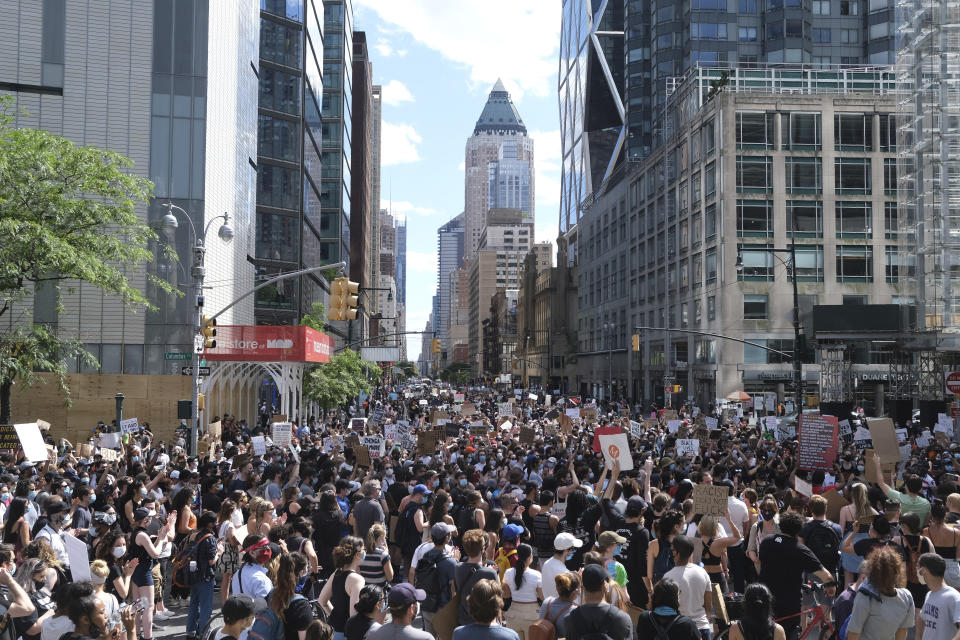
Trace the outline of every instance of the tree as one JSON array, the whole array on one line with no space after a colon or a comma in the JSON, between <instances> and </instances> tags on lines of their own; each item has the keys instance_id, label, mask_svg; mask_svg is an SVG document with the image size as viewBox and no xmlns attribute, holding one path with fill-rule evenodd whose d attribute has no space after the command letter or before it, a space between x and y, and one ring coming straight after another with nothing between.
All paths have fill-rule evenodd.
<instances>
[{"instance_id":1,"label":"tree","mask_svg":"<svg viewBox=\"0 0 960 640\"><path fill-rule=\"evenodd\" d=\"M140 219L134 207L152 197L152 182L131 172L132 161L117 153L93 147L77 147L69 140L43 130L13 127L12 99L0 97L0 303L0 322L11 328L0 333L0 424L9 422L11 385L16 381L33 383L37 369L52 372L68 397L65 358L77 356L93 361L78 340L66 338L33 321L29 299L37 287L74 288L85 282L119 298L132 308L151 307L142 291L130 285L126 273L142 271L142 265L154 259L150 244L158 242L156 233ZM175 292L168 282L148 275L148 279L163 291Z\"/></svg>"},{"instance_id":2,"label":"tree","mask_svg":"<svg viewBox=\"0 0 960 640\"><path fill-rule=\"evenodd\" d=\"M400 369L402 378L419 377L419 371L415 363L408 361L397 362L395 366Z\"/></svg>"},{"instance_id":3,"label":"tree","mask_svg":"<svg viewBox=\"0 0 960 640\"><path fill-rule=\"evenodd\" d=\"M362 393L369 393L372 387L371 380L379 377L383 371L376 364L362 360L358 352L349 349L345 349L332 357L330 362L315 366L305 375L303 389L305 397L316 402L323 408L329 410L345 404L352 398Z\"/></svg>"},{"instance_id":4,"label":"tree","mask_svg":"<svg viewBox=\"0 0 960 640\"><path fill-rule=\"evenodd\" d=\"M301 325L323 332L326 324L327 315L325 305L319 301L312 303L312 311L303 316L301 321Z\"/></svg>"},{"instance_id":5,"label":"tree","mask_svg":"<svg viewBox=\"0 0 960 640\"><path fill-rule=\"evenodd\" d=\"M465 384L469 382L470 378L470 365L463 363L453 363L441 371L439 375L441 380L453 384Z\"/></svg>"}]
</instances>

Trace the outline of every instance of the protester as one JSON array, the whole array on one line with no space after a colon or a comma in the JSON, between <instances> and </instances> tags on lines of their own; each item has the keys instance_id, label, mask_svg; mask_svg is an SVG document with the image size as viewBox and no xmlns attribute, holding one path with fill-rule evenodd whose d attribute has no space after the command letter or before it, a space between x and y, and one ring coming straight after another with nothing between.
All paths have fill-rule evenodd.
<instances>
[{"instance_id":1,"label":"protester","mask_svg":"<svg viewBox=\"0 0 960 640\"><path fill-rule=\"evenodd\" d=\"M687 616L680 613L680 586L670 578L664 578L655 585L651 594L652 609L642 613L638 619L636 629L638 638L657 638L661 640L700 640L701 635L696 623ZM758 636L759 639L767 636Z\"/></svg>"},{"instance_id":2,"label":"protester","mask_svg":"<svg viewBox=\"0 0 960 640\"><path fill-rule=\"evenodd\" d=\"M500 625L504 605L504 601L500 583L493 579L481 579L473 585L467 598L469 605L469 617L472 622L456 628L453 634L453 640L520 640L517 630ZM386 640L382 638L371 638L371 640Z\"/></svg>"},{"instance_id":3,"label":"protester","mask_svg":"<svg viewBox=\"0 0 960 640\"><path fill-rule=\"evenodd\" d=\"M344 630L345 640L364 640L368 634L374 632L381 627L385 619L386 609L386 603L384 590L380 586L372 584L367 584L361 589L357 604L355 605L356 613L348 619Z\"/></svg>"},{"instance_id":4,"label":"protester","mask_svg":"<svg viewBox=\"0 0 960 640\"><path fill-rule=\"evenodd\" d=\"M572 611L566 621L567 640L578 640L591 634L604 633L613 640L627 640L633 634L633 626L629 615L604 601L607 574L605 569L598 565L588 565L582 571L583 603Z\"/></svg>"},{"instance_id":5,"label":"protester","mask_svg":"<svg viewBox=\"0 0 960 640\"><path fill-rule=\"evenodd\" d=\"M334 558L335 572L326 582L317 601L327 612L328 616L327 620L334 632L334 640L343 640L346 623L354 611L364 584L364 579L357 570L364 554L363 543L358 537L348 536L343 538L333 554Z\"/></svg>"},{"instance_id":6,"label":"protester","mask_svg":"<svg viewBox=\"0 0 960 640\"><path fill-rule=\"evenodd\" d=\"M400 583L393 586L387 598L390 616L390 622L367 634L368 640L434 640L434 636L424 631L415 628L411 625L417 614L419 607L419 603L425 599L426 595L422 590L415 589L410 583ZM333 638L337 638L336 633Z\"/></svg>"},{"instance_id":7,"label":"protester","mask_svg":"<svg viewBox=\"0 0 960 640\"><path fill-rule=\"evenodd\" d=\"M579 574L572 572L566 572L555 576L553 590L557 595L545 598L539 612L539 618L547 620L554 625L558 639L566 636L566 622L567 618L575 606L581 584Z\"/></svg>"},{"instance_id":8,"label":"protester","mask_svg":"<svg viewBox=\"0 0 960 640\"><path fill-rule=\"evenodd\" d=\"M867 560L867 581L859 588L847 628L847 639L852 640L876 640L895 637L899 640L905 637L907 630L915 626L913 599L908 589L897 587L904 580L901 556L893 548L881 546L872 551Z\"/></svg>"},{"instance_id":9,"label":"protester","mask_svg":"<svg viewBox=\"0 0 960 640\"><path fill-rule=\"evenodd\" d=\"M772 603L773 597L770 591L764 584L756 583L748 586L743 595L743 616L739 619L732 622L729 633L730 640L746 640L757 639L786 640L786 635L783 627L774 621Z\"/></svg>"},{"instance_id":10,"label":"protester","mask_svg":"<svg viewBox=\"0 0 960 640\"><path fill-rule=\"evenodd\" d=\"M936 553L925 553L918 558L917 567L921 582L928 590L921 605L920 621L922 632L922 640L953 640L960 629L960 592L945 583L946 561Z\"/></svg>"}]
</instances>

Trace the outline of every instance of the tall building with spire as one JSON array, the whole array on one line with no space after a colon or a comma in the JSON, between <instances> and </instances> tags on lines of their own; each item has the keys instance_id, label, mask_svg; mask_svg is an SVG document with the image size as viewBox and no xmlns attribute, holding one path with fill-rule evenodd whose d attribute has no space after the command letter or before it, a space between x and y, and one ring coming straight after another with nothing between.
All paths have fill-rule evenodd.
<instances>
[{"instance_id":1,"label":"tall building with spire","mask_svg":"<svg viewBox=\"0 0 960 640\"><path fill-rule=\"evenodd\" d=\"M464 258L472 258L476 254L488 211L494 208L522 209L525 218L533 220L535 195L534 172L534 150L533 139L528 137L526 128L502 81L498 79L491 92L465 148L465 206L463 216L464 238Z\"/></svg>"}]
</instances>

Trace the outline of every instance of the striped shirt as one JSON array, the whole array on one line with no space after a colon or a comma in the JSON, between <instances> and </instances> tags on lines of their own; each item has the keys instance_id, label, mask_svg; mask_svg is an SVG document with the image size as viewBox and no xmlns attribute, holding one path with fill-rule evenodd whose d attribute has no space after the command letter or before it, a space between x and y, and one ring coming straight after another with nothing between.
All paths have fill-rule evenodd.
<instances>
[{"instance_id":1,"label":"striped shirt","mask_svg":"<svg viewBox=\"0 0 960 640\"><path fill-rule=\"evenodd\" d=\"M365 580L367 584L384 584L386 580L384 569L385 564L391 561L389 555L386 551L380 550L366 551L363 559L358 566L358 571Z\"/></svg>"}]
</instances>

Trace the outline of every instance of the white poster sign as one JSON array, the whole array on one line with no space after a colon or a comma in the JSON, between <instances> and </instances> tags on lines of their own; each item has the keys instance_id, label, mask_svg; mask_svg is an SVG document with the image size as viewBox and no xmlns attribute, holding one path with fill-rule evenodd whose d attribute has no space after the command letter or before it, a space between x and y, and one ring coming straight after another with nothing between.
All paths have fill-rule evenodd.
<instances>
[{"instance_id":1,"label":"white poster sign","mask_svg":"<svg viewBox=\"0 0 960 640\"><path fill-rule=\"evenodd\" d=\"M706 427L710 430L715 430L719 428L719 422L717 418L711 417L705 417L705 421Z\"/></svg>"},{"instance_id":2,"label":"white poster sign","mask_svg":"<svg viewBox=\"0 0 960 640\"><path fill-rule=\"evenodd\" d=\"M383 457L385 450L385 440L379 436L365 436L361 438L361 443L368 448L369 454L371 458Z\"/></svg>"},{"instance_id":3,"label":"white poster sign","mask_svg":"<svg viewBox=\"0 0 960 640\"><path fill-rule=\"evenodd\" d=\"M125 419L120 421L120 427L121 433L126 434L131 434L139 432L140 428L139 427L138 418L134 417L135 418Z\"/></svg>"},{"instance_id":4,"label":"white poster sign","mask_svg":"<svg viewBox=\"0 0 960 640\"><path fill-rule=\"evenodd\" d=\"M671 433L677 433L680 427L683 425L683 421L678 419L676 420L669 420L667 424L668 430Z\"/></svg>"},{"instance_id":5,"label":"white poster sign","mask_svg":"<svg viewBox=\"0 0 960 640\"><path fill-rule=\"evenodd\" d=\"M604 435L599 436L600 447L608 464L612 465L614 461L619 461L621 471L629 471L633 469L633 461L629 446L627 435L623 432L618 434Z\"/></svg>"},{"instance_id":6,"label":"white poster sign","mask_svg":"<svg viewBox=\"0 0 960 640\"><path fill-rule=\"evenodd\" d=\"M580 408L569 408L565 410L565 414L572 419L580 419Z\"/></svg>"},{"instance_id":7,"label":"white poster sign","mask_svg":"<svg viewBox=\"0 0 960 640\"><path fill-rule=\"evenodd\" d=\"M498 403L498 417L513 417L513 404L509 402Z\"/></svg>"},{"instance_id":8,"label":"white poster sign","mask_svg":"<svg viewBox=\"0 0 960 640\"><path fill-rule=\"evenodd\" d=\"M48 460L48 450L39 429L37 423L14 424L14 426L24 451L25 458L31 462L43 462Z\"/></svg>"},{"instance_id":9,"label":"white poster sign","mask_svg":"<svg viewBox=\"0 0 960 640\"><path fill-rule=\"evenodd\" d=\"M266 444L264 436L254 436L250 439L253 445L253 450L255 455L266 455Z\"/></svg>"},{"instance_id":10,"label":"white poster sign","mask_svg":"<svg viewBox=\"0 0 960 640\"><path fill-rule=\"evenodd\" d=\"M799 477L795 477L794 480L795 482L794 487L797 492L804 496L811 497L813 494L813 489L812 484L807 482Z\"/></svg>"},{"instance_id":11,"label":"white poster sign","mask_svg":"<svg viewBox=\"0 0 960 640\"><path fill-rule=\"evenodd\" d=\"M689 455L694 456L699 455L700 445L699 439L676 439L677 456Z\"/></svg>"},{"instance_id":12,"label":"white poster sign","mask_svg":"<svg viewBox=\"0 0 960 640\"><path fill-rule=\"evenodd\" d=\"M86 544L69 533L65 532L61 534L70 564L71 576L73 582L84 581L91 581L90 563Z\"/></svg>"},{"instance_id":13,"label":"white poster sign","mask_svg":"<svg viewBox=\"0 0 960 640\"><path fill-rule=\"evenodd\" d=\"M631 420L630 421L630 432L632 437L639 438L643 435L643 426L641 423Z\"/></svg>"},{"instance_id":14,"label":"white poster sign","mask_svg":"<svg viewBox=\"0 0 960 640\"><path fill-rule=\"evenodd\" d=\"M384 435L387 440L395 441L398 436L398 425L394 423L391 423L384 425Z\"/></svg>"},{"instance_id":15,"label":"white poster sign","mask_svg":"<svg viewBox=\"0 0 960 640\"><path fill-rule=\"evenodd\" d=\"M292 435L293 425L289 422L278 422L272 424L272 439L274 444L282 448L289 446L292 441Z\"/></svg>"}]
</instances>

